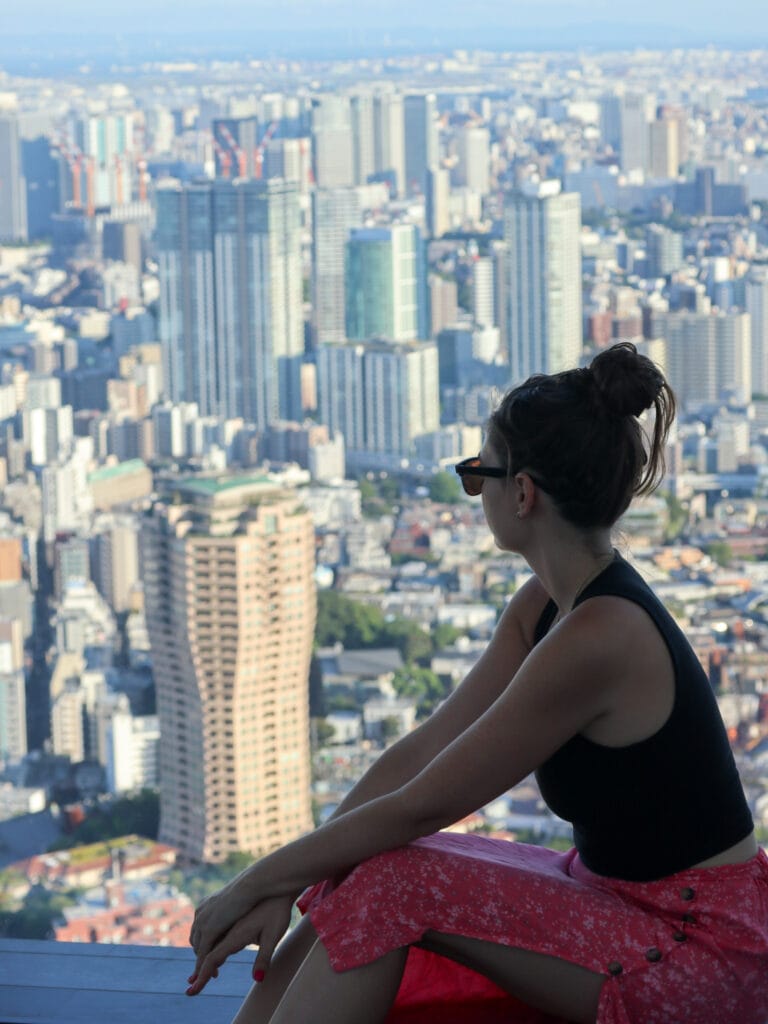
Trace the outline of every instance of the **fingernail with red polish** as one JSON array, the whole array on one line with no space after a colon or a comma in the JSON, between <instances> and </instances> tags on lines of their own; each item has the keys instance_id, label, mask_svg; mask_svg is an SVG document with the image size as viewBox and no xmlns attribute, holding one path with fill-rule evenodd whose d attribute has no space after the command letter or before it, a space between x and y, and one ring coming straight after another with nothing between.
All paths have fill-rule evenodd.
<instances>
[{"instance_id":1,"label":"fingernail with red polish","mask_svg":"<svg viewBox=\"0 0 768 1024\"><path fill-rule=\"evenodd\" d=\"M197 976L196 974L192 974L188 979L188 983L191 984L196 980Z\"/></svg>"},{"instance_id":2,"label":"fingernail with red polish","mask_svg":"<svg viewBox=\"0 0 768 1024\"><path fill-rule=\"evenodd\" d=\"M265 974L264 970L258 969L259 970L254 969L253 973L253 977L255 981L260 983L264 980Z\"/></svg>"}]
</instances>

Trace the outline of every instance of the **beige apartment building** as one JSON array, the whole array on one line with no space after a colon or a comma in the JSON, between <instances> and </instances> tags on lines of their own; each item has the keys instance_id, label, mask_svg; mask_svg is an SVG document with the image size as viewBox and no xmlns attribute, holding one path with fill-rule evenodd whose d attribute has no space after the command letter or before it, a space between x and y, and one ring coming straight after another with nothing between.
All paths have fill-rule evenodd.
<instances>
[{"instance_id":1,"label":"beige apartment building","mask_svg":"<svg viewBox=\"0 0 768 1024\"><path fill-rule=\"evenodd\" d=\"M145 515L141 532L147 622L151 643L160 727L160 841L179 848L181 856L193 861L218 862L235 850L264 854L311 829L308 677L316 611L313 523L295 495L258 476L175 480Z\"/></svg>"}]
</instances>

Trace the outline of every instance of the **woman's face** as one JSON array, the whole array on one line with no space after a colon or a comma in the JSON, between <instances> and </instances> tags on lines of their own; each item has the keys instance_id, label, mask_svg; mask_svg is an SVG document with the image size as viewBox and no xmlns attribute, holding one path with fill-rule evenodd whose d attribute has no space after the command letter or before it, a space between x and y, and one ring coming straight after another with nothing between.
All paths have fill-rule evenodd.
<instances>
[{"instance_id":1,"label":"woman's face","mask_svg":"<svg viewBox=\"0 0 768 1024\"><path fill-rule=\"evenodd\" d=\"M484 479L481 494L481 499L486 520L498 547L504 550L514 550L517 524L514 481L507 478L495 478L489 477ZM490 467L506 468L507 456L499 451L487 438L480 453L481 464Z\"/></svg>"}]
</instances>

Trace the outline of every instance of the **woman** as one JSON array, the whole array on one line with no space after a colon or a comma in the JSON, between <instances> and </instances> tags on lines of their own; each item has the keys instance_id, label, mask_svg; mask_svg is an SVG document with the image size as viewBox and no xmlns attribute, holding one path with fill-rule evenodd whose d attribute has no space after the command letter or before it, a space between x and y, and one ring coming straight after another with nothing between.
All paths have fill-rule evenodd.
<instances>
[{"instance_id":1,"label":"woman","mask_svg":"<svg viewBox=\"0 0 768 1024\"><path fill-rule=\"evenodd\" d=\"M768 1019L768 858L758 850L748 809L709 683L686 639L640 577L611 547L611 529L635 495L653 490L663 470L663 448L674 414L674 398L660 371L628 343L599 354L587 369L531 378L508 394L490 420L480 456L456 466L467 492L479 495L497 546L523 555L535 574L509 601L486 652L459 688L425 724L385 752L323 827L259 861L198 909L190 938L198 960L188 992L197 995L229 954L252 942L261 945L253 972L256 982L235 1024L379 1022L416 987L463 984L475 1004L502 1007L505 1020L530 1020L519 1002L493 1003L504 992L539 1011L572 1021L625 1024L764 1024ZM548 805L574 823L576 850L566 853L438 831L502 794L534 771ZM307 914L271 958L298 893L310 885L300 904ZM647 440L636 417L653 410L653 436ZM488 1020L477 1008L467 1020Z\"/></svg>"}]
</instances>

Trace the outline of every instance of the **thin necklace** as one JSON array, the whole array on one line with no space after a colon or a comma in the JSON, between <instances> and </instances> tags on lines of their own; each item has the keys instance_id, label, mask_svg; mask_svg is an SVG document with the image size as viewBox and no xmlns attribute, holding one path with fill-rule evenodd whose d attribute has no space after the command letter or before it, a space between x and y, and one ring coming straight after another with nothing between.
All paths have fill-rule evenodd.
<instances>
[{"instance_id":1,"label":"thin necklace","mask_svg":"<svg viewBox=\"0 0 768 1024\"><path fill-rule=\"evenodd\" d=\"M615 552L612 550L609 560L604 561L604 564L599 565L597 569L593 570L580 584L574 597L571 607L568 612L562 612L558 609L558 613L552 623L552 627L557 624L570 612L578 599L584 591L615 559ZM603 558L608 559L607 555Z\"/></svg>"}]
</instances>

